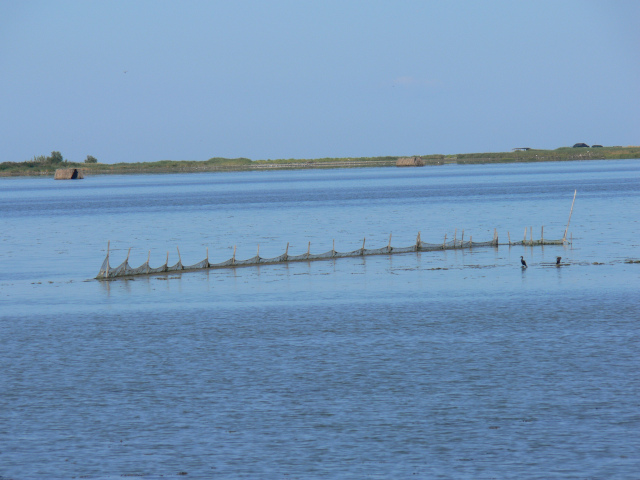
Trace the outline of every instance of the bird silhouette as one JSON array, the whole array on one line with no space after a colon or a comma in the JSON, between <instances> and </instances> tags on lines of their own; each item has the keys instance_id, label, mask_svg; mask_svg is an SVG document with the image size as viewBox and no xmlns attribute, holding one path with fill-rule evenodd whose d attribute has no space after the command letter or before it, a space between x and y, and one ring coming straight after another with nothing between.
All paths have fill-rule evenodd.
<instances>
[{"instance_id":1,"label":"bird silhouette","mask_svg":"<svg viewBox=\"0 0 640 480\"><path fill-rule=\"evenodd\" d=\"M521 263L523 268L527 268L527 264L522 255L521 258Z\"/></svg>"}]
</instances>

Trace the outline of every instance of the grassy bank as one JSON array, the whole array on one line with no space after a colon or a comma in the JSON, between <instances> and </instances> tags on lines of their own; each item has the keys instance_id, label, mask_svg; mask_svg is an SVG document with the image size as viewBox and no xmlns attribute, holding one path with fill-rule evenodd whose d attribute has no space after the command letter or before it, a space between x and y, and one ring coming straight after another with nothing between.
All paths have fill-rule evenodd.
<instances>
[{"instance_id":1,"label":"grassy bank","mask_svg":"<svg viewBox=\"0 0 640 480\"><path fill-rule=\"evenodd\" d=\"M183 160L179 161L165 160L152 162L105 164L97 163L77 163L65 161L61 163L50 163L43 161L7 162L0 163L0 176L52 176L57 168L82 168L84 175L101 174L133 174L228 171L312 168L351 168L373 166L395 166L398 157L394 156L379 157L299 159L253 160L246 158L231 159L217 157L204 161L195 161ZM550 150L536 150L448 155L421 155L427 165L436 165L453 163L464 164L590 160L603 159L640 159L640 147L625 147L579 148L566 147Z\"/></svg>"}]
</instances>

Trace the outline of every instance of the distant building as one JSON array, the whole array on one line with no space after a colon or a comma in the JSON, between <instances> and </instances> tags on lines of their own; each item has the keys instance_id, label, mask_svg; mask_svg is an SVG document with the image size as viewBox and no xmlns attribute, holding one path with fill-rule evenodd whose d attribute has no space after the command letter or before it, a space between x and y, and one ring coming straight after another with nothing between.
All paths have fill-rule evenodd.
<instances>
[{"instance_id":1,"label":"distant building","mask_svg":"<svg viewBox=\"0 0 640 480\"><path fill-rule=\"evenodd\" d=\"M77 179L84 179L83 174L81 170L73 168L68 168L66 169L56 169L54 176L54 180Z\"/></svg>"},{"instance_id":2,"label":"distant building","mask_svg":"<svg viewBox=\"0 0 640 480\"><path fill-rule=\"evenodd\" d=\"M584 143L577 143L573 145L573 148L582 148L584 147L589 148L589 145L588 145Z\"/></svg>"},{"instance_id":3,"label":"distant building","mask_svg":"<svg viewBox=\"0 0 640 480\"><path fill-rule=\"evenodd\" d=\"M532 149L529 147L516 147L518 148L513 148L512 151L527 151Z\"/></svg>"},{"instance_id":4,"label":"distant building","mask_svg":"<svg viewBox=\"0 0 640 480\"><path fill-rule=\"evenodd\" d=\"M425 166L425 162L422 158L418 156L413 156L415 157L408 157L398 158L397 163L396 161L396 166Z\"/></svg>"},{"instance_id":5,"label":"distant building","mask_svg":"<svg viewBox=\"0 0 640 480\"><path fill-rule=\"evenodd\" d=\"M592 148L603 148L603 146L601 145L595 144L597 145L592 145Z\"/></svg>"}]
</instances>

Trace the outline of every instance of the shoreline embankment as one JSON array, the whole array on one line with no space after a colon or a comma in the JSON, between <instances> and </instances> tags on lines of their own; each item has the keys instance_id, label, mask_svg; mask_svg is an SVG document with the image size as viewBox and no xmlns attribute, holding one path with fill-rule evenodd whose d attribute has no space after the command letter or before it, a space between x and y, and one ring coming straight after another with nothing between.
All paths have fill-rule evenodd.
<instances>
[{"instance_id":1,"label":"shoreline embankment","mask_svg":"<svg viewBox=\"0 0 640 480\"><path fill-rule=\"evenodd\" d=\"M145 174L197 173L209 172L258 171L301 169L364 168L369 167L394 167L400 157L387 156L383 157L299 159L262 160L214 158L205 161L173 160L163 160L155 162L121 163L110 164L96 163L89 164L64 161L60 163L46 163L30 161L22 162L0 162L0 177L31 176L52 176L57 168L77 168L85 175ZM583 148L565 147L554 150L535 150L449 155L424 155L420 157L425 166L433 166L449 164L533 163L542 162L635 159L640 159L640 147L615 147Z\"/></svg>"}]
</instances>

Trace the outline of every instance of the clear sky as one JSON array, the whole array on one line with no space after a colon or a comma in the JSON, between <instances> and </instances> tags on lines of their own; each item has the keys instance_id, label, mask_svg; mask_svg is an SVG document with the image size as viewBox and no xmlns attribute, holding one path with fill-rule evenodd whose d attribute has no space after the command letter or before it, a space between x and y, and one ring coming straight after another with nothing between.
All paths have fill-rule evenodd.
<instances>
[{"instance_id":1,"label":"clear sky","mask_svg":"<svg viewBox=\"0 0 640 480\"><path fill-rule=\"evenodd\" d=\"M342 0L196 1L66 1L0 0L0 161L23 161L58 150L70 161L82 161L90 154L105 163L163 160L205 160L214 156L258 159L344 157L505 151L515 147L554 148L581 143L610 145L640 145L640 1L561 1L358 1Z\"/></svg>"}]
</instances>

